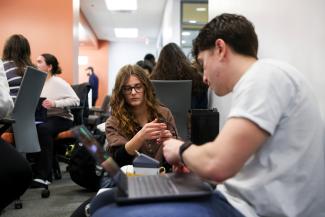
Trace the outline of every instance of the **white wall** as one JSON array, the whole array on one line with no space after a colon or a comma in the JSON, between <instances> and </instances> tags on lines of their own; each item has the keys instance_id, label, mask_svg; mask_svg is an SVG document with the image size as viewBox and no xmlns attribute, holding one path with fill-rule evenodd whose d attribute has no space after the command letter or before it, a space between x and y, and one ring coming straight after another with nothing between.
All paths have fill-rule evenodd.
<instances>
[{"instance_id":1,"label":"white wall","mask_svg":"<svg viewBox=\"0 0 325 217\"><path fill-rule=\"evenodd\" d=\"M118 72L121 67L127 64L134 64L138 61L143 59L145 55L145 54L149 53L156 54L156 48L154 44L144 45L146 44L140 43L135 43L115 42L110 42L109 51L109 70L108 68L109 74L109 86L108 93L111 94L115 83L115 79Z\"/></svg>"},{"instance_id":2,"label":"white wall","mask_svg":"<svg viewBox=\"0 0 325 217\"><path fill-rule=\"evenodd\" d=\"M136 43L114 42L110 42L109 49L109 78L108 93L111 94L114 86L116 75L119 69L123 66L127 64L135 64L139 60L143 59L144 55L147 53L151 53L155 55L156 59L158 59L158 54L161 48L167 43L172 42L180 44L180 0L167 0L164 13L162 20L160 33L156 44L152 44L146 45L142 43Z\"/></svg>"},{"instance_id":3,"label":"white wall","mask_svg":"<svg viewBox=\"0 0 325 217\"><path fill-rule=\"evenodd\" d=\"M299 1L295 0L247 0L243 1L235 0L209 0L209 18L210 20L217 15L224 12L231 13L238 13L247 17L255 26L257 34L259 38L259 58L274 58L286 61L302 71L311 83L314 89L319 102L323 117L325 113L325 12L325 0L303 0ZM218 108L221 113L221 126L223 125L230 106L231 96L221 97L212 96L212 105Z\"/></svg>"},{"instance_id":4,"label":"white wall","mask_svg":"<svg viewBox=\"0 0 325 217\"><path fill-rule=\"evenodd\" d=\"M173 42L179 45L180 45L180 31L181 23L180 25L181 20L180 13L180 0L167 0L166 4L162 21L161 30L158 39L157 45L158 51L165 45L171 42Z\"/></svg>"}]
</instances>

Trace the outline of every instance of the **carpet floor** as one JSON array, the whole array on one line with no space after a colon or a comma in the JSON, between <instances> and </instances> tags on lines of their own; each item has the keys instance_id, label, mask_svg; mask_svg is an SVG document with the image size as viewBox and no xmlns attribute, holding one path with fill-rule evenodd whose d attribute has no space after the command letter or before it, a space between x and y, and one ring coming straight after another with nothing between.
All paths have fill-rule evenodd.
<instances>
[{"instance_id":1,"label":"carpet floor","mask_svg":"<svg viewBox=\"0 0 325 217\"><path fill-rule=\"evenodd\" d=\"M81 187L76 184L71 180L69 174L65 170L65 164L61 165L62 171L62 180L54 180L52 184L49 186L50 192L50 198L41 198L41 189L28 189L25 193L21 198L23 206L23 209L14 209L14 203L10 204L3 212L0 217L69 217L78 206L83 202L95 194L94 192L90 192Z\"/></svg>"}]
</instances>

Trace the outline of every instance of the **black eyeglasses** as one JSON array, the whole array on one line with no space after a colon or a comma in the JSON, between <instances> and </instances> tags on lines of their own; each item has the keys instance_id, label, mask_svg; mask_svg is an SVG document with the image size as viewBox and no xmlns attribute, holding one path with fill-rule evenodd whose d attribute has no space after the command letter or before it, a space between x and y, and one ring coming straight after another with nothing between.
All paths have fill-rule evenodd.
<instances>
[{"instance_id":1,"label":"black eyeglasses","mask_svg":"<svg viewBox=\"0 0 325 217\"><path fill-rule=\"evenodd\" d=\"M133 89L134 89L136 93L142 93L144 89L142 84L137 84L134 86L123 86L122 90L124 94L129 95L131 94Z\"/></svg>"}]
</instances>

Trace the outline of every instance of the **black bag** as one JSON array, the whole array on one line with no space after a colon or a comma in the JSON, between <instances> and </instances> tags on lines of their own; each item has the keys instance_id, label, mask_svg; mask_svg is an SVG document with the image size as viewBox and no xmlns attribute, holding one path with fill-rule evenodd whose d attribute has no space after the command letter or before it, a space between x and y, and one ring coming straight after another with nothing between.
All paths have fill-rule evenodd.
<instances>
[{"instance_id":1,"label":"black bag","mask_svg":"<svg viewBox=\"0 0 325 217\"><path fill-rule=\"evenodd\" d=\"M102 167L98 166L95 160L91 155L86 149L85 147L77 145L74 146L76 146L71 155L70 161L68 166L68 170L70 174L72 180L77 184L87 189L92 191L96 191L98 190L100 186L100 182L102 175Z\"/></svg>"},{"instance_id":2,"label":"black bag","mask_svg":"<svg viewBox=\"0 0 325 217\"><path fill-rule=\"evenodd\" d=\"M191 128L191 141L195 144L200 145L214 140L217 136L219 132L219 113L216 108L212 108L214 109L192 109L190 113L191 122L190 120L191 125L190 130Z\"/></svg>"}]
</instances>

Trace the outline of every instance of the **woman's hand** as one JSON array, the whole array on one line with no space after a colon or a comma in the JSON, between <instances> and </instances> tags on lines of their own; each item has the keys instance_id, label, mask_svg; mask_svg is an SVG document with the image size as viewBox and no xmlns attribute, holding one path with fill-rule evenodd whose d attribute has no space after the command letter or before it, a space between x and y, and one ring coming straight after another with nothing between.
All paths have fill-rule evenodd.
<instances>
[{"instance_id":1,"label":"woman's hand","mask_svg":"<svg viewBox=\"0 0 325 217\"><path fill-rule=\"evenodd\" d=\"M125 144L125 148L127 152L131 155L135 155L135 150L139 150L146 140L156 140L160 138L161 134L167 127L165 123L158 123L158 119L156 119L151 122L145 124L142 128L130 141Z\"/></svg>"},{"instance_id":2,"label":"woman's hand","mask_svg":"<svg viewBox=\"0 0 325 217\"><path fill-rule=\"evenodd\" d=\"M46 99L42 102L42 106L47 109L54 107L55 107L55 102L52 100Z\"/></svg>"},{"instance_id":3,"label":"woman's hand","mask_svg":"<svg viewBox=\"0 0 325 217\"><path fill-rule=\"evenodd\" d=\"M165 130L161 131L160 137L155 141L159 144L170 138L172 138L173 135L172 134L170 131L171 130Z\"/></svg>"},{"instance_id":4,"label":"woman's hand","mask_svg":"<svg viewBox=\"0 0 325 217\"><path fill-rule=\"evenodd\" d=\"M167 128L166 124L164 123L158 123L158 119L156 119L144 125L140 131L138 132L143 140L152 140L161 138L162 134L165 138L165 136L168 136L168 132L165 132Z\"/></svg>"}]
</instances>

